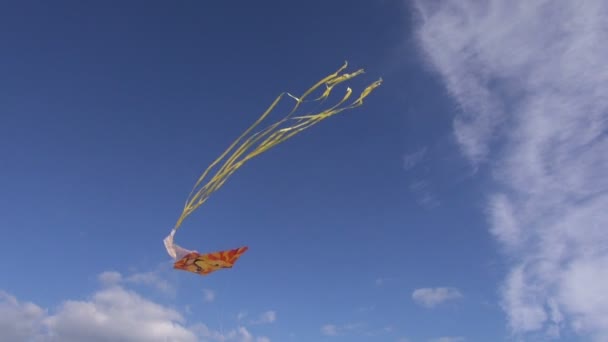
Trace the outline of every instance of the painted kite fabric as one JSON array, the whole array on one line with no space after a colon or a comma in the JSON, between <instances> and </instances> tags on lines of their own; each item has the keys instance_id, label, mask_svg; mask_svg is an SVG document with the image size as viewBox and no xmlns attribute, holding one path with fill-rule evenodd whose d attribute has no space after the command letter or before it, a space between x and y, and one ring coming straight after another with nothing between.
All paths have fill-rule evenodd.
<instances>
[{"instance_id":1,"label":"painted kite fabric","mask_svg":"<svg viewBox=\"0 0 608 342\"><path fill-rule=\"evenodd\" d=\"M174 268L199 274L206 275L220 269L231 268L243 253L248 250L247 246L234 249L202 254L181 247L174 243L174 235L186 218L206 201L212 193L219 189L234 172L249 160L321 121L338 113L361 106L365 98L376 88L381 85L382 79L377 80L365 88L360 94L358 98L349 104L345 105L352 94L352 89L347 87L345 94L339 102L331 107L313 114L298 116L292 116L304 102L318 102L323 103L330 95L335 86L364 73L363 68L351 73L341 73L349 65L345 63L338 71L322 79L306 91L299 97L286 93L279 95L264 113L209 166L198 179L186 201L183 211L170 233L164 240L165 247L169 255L175 260ZM285 95L295 100L295 104L291 111L282 119L255 133L250 134L273 110ZM313 92L325 85L325 90L318 98L311 100L306 100ZM203 185L203 181L212 171L220 163L213 176Z\"/></svg>"},{"instance_id":2,"label":"painted kite fabric","mask_svg":"<svg viewBox=\"0 0 608 342\"><path fill-rule=\"evenodd\" d=\"M224 268L232 268L234 264L243 253L249 248L245 246L239 248L223 251L204 254L200 254L196 252L192 252L186 255L178 261L174 263L174 268L197 273L202 275L206 275L214 271Z\"/></svg>"}]
</instances>

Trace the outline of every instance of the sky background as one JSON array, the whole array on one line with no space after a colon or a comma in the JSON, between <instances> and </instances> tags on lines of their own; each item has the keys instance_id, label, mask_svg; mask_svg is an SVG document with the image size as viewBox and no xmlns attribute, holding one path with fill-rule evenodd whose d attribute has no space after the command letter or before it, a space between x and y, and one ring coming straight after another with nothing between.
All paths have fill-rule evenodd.
<instances>
[{"instance_id":1,"label":"sky background","mask_svg":"<svg viewBox=\"0 0 608 342\"><path fill-rule=\"evenodd\" d=\"M0 336L9 341L202 341L215 342L378 341L398 342L543 341L608 341L608 214L608 122L606 20L608 6L603 0L577 1L341 1L276 2L181 1L17 2L0 5L0 233ZM174 269L162 244L198 175L284 91L299 94L340 67L347 59L350 71L363 68L367 71L349 84L357 92L380 77L385 81L360 108L332 117L244 165L209 201L187 219L176 236L177 244L204 252L250 246L234 268L203 277Z\"/></svg>"}]
</instances>

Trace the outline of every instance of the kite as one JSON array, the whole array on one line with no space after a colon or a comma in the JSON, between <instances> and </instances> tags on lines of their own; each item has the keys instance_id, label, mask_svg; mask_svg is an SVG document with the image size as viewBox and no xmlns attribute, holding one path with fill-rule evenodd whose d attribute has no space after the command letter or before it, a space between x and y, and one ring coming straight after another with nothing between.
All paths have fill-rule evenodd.
<instances>
[{"instance_id":1,"label":"kite","mask_svg":"<svg viewBox=\"0 0 608 342\"><path fill-rule=\"evenodd\" d=\"M363 68L351 73L343 73L349 63L345 62L343 66L332 74L324 78L307 90L299 98L289 93L281 93L253 124L226 149L217 159L210 164L197 181L187 199L182 212L170 233L163 241L168 254L174 259L174 268L199 274L206 275L220 269L231 268L243 253L247 251L247 246L229 250L202 254L198 252L185 249L174 243L174 236L186 218L207 201L211 194L219 189L233 173L249 160L321 121L338 113L361 106L365 98L375 89L381 85L382 79L377 80L366 87L354 101L347 103L352 94L352 89L347 87L345 94L337 104L313 114L294 116L295 113L304 102L324 102L330 95L334 87L363 73ZM255 133L251 133L275 108L285 95L295 100L295 104L290 112L280 120ZM320 97L306 101L309 96L324 85L325 89ZM215 167L216 171L204 185L202 184Z\"/></svg>"},{"instance_id":2,"label":"kite","mask_svg":"<svg viewBox=\"0 0 608 342\"><path fill-rule=\"evenodd\" d=\"M222 268L231 268L239 257L249 248L246 246L226 251L216 252L204 254L200 254L196 252L192 252L186 255L174 263L174 268L205 275Z\"/></svg>"}]
</instances>

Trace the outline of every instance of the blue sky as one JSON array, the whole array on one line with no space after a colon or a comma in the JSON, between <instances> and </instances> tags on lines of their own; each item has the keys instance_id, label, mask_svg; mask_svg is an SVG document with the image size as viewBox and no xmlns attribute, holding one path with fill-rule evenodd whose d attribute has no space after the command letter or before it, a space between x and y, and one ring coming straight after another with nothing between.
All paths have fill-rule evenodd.
<instances>
[{"instance_id":1,"label":"blue sky","mask_svg":"<svg viewBox=\"0 0 608 342\"><path fill-rule=\"evenodd\" d=\"M77 1L5 3L0 11L0 75L3 87L0 96L0 229L4 238L0 258L0 335L16 341L223 341L228 342L331 341L450 342L523 340L606 341L608 316L606 237L607 214L607 102L600 90L608 85L602 62L608 51L600 42L608 27L600 21L608 7L599 0L584 6L523 1L507 12L506 1L446 1L214 2L109 1L85 4ZM367 72L351 82L355 92L382 76L384 82L361 107L329 119L246 164L210 200L186 220L175 240L186 248L207 251L250 246L234 268L203 277L174 269L162 243L178 216L197 176L282 92L300 93L347 61L351 71L363 67Z\"/></svg>"}]
</instances>

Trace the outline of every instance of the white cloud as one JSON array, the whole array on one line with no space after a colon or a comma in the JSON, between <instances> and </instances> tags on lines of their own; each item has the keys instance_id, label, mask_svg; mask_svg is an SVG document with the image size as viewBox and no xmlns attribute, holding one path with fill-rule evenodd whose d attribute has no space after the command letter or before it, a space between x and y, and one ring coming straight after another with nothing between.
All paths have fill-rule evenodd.
<instances>
[{"instance_id":1,"label":"white cloud","mask_svg":"<svg viewBox=\"0 0 608 342\"><path fill-rule=\"evenodd\" d=\"M58 341L66 342L87 341L164 341L187 342L191 341L238 342L269 342L268 336L253 336L243 325L223 333L209 329L204 323L188 325L183 316L172 308L154 302L118 284L123 277L117 272L105 272L98 277L104 287L85 300L65 300L51 313L32 303L20 302L14 297L0 290L0 335L3 339L15 341L51 342Z\"/></svg>"},{"instance_id":2,"label":"white cloud","mask_svg":"<svg viewBox=\"0 0 608 342\"><path fill-rule=\"evenodd\" d=\"M269 338L265 336L254 337L251 333L246 327L242 326L230 330L222 333L218 331L214 331L209 329L205 324L199 324L194 328L202 339L203 337L203 341L222 342L270 342Z\"/></svg>"},{"instance_id":3,"label":"white cloud","mask_svg":"<svg viewBox=\"0 0 608 342\"><path fill-rule=\"evenodd\" d=\"M11 341L102 341L112 340L131 341L165 341L169 339L173 341L197 341L196 335L183 325L183 318L178 312L145 299L133 292L126 290L119 286L112 286L95 293L91 299L86 301L68 300L63 303L54 314L50 315L44 310L32 303L19 303L16 298L4 293L0 297L0 336Z\"/></svg>"},{"instance_id":4,"label":"white cloud","mask_svg":"<svg viewBox=\"0 0 608 342\"><path fill-rule=\"evenodd\" d=\"M467 340L463 337L451 337L447 336L449 337L443 337L435 338L428 341L430 342L462 342Z\"/></svg>"},{"instance_id":5,"label":"white cloud","mask_svg":"<svg viewBox=\"0 0 608 342\"><path fill-rule=\"evenodd\" d=\"M396 330L393 326L388 325L383 327L369 330L365 332L364 331L364 335L369 336L377 336L391 334Z\"/></svg>"},{"instance_id":6,"label":"white cloud","mask_svg":"<svg viewBox=\"0 0 608 342\"><path fill-rule=\"evenodd\" d=\"M171 294L175 293L175 289L167 280L163 279L157 271L135 273L125 277L117 271L106 271L98 275L98 279L102 284L107 286L112 285L118 285L122 283L140 284L153 287L165 293Z\"/></svg>"},{"instance_id":7,"label":"white cloud","mask_svg":"<svg viewBox=\"0 0 608 342\"><path fill-rule=\"evenodd\" d=\"M122 280L122 276L119 272L111 271L107 271L102 273L98 276L98 280L103 284L107 286L112 285L119 284L123 279Z\"/></svg>"},{"instance_id":8,"label":"white cloud","mask_svg":"<svg viewBox=\"0 0 608 342\"><path fill-rule=\"evenodd\" d=\"M196 335L183 325L184 321L183 317L176 311L150 301L133 292L118 286L114 286L102 290L94 294L91 300L82 301L74 300L65 301L54 315L47 317L44 324L51 333L51 340L62 341L99 341L112 340L135 341L165 341L169 339L177 341L197 341Z\"/></svg>"},{"instance_id":9,"label":"white cloud","mask_svg":"<svg viewBox=\"0 0 608 342\"><path fill-rule=\"evenodd\" d=\"M154 287L161 291L166 293L171 294L175 293L175 289L168 281L164 279L155 271L148 272L136 273L127 277L124 279L128 282L136 284L141 284Z\"/></svg>"},{"instance_id":10,"label":"white cloud","mask_svg":"<svg viewBox=\"0 0 608 342\"><path fill-rule=\"evenodd\" d=\"M374 280L374 284L379 287L385 286L395 282L396 280L397 282L397 278L384 276L386 277L379 277Z\"/></svg>"},{"instance_id":11,"label":"white cloud","mask_svg":"<svg viewBox=\"0 0 608 342\"><path fill-rule=\"evenodd\" d=\"M272 323L276 321L277 317L276 311L271 310L261 313L257 319L251 321L250 324L267 324Z\"/></svg>"},{"instance_id":12,"label":"white cloud","mask_svg":"<svg viewBox=\"0 0 608 342\"><path fill-rule=\"evenodd\" d=\"M344 335L361 336L374 337L392 335L395 331L395 327L388 325L381 327L370 327L368 323L362 322L356 322L354 323L346 323L339 325L331 323L325 324L320 327L320 333L325 336L331 337L336 336L346 336Z\"/></svg>"},{"instance_id":13,"label":"white cloud","mask_svg":"<svg viewBox=\"0 0 608 342\"><path fill-rule=\"evenodd\" d=\"M463 109L454 121L454 133L464 154L476 167L488 164L498 190L488 195L488 213L492 233L501 244L511 263L511 269L502 287L503 306L512 331L517 334L544 332L550 337L558 337L562 329L570 329L595 341L608 340L608 252L608 127L608 70L605 66L608 54L605 38L608 34L608 3L603 0L576 1L510 0L480 2L468 0L444 0L437 2L418 0L416 4L419 19L418 38L431 66L441 75L448 91Z\"/></svg>"},{"instance_id":14,"label":"white cloud","mask_svg":"<svg viewBox=\"0 0 608 342\"><path fill-rule=\"evenodd\" d=\"M246 311L240 311L237 315L237 321L239 321L239 322L245 318L248 314Z\"/></svg>"},{"instance_id":15,"label":"white cloud","mask_svg":"<svg viewBox=\"0 0 608 342\"><path fill-rule=\"evenodd\" d=\"M276 321L276 312L271 310L272 311L267 311L262 314L260 318L260 321L263 323L271 323Z\"/></svg>"},{"instance_id":16,"label":"white cloud","mask_svg":"<svg viewBox=\"0 0 608 342\"><path fill-rule=\"evenodd\" d=\"M374 305L369 305L367 306L362 306L357 308L356 311L356 312L363 313L370 312L374 310L375 310L376 306Z\"/></svg>"},{"instance_id":17,"label":"white cloud","mask_svg":"<svg viewBox=\"0 0 608 342\"><path fill-rule=\"evenodd\" d=\"M24 341L38 334L42 321L46 314L44 310L35 304L27 302L21 303L14 297L0 290L0 335L4 340L11 341Z\"/></svg>"},{"instance_id":18,"label":"white cloud","mask_svg":"<svg viewBox=\"0 0 608 342\"><path fill-rule=\"evenodd\" d=\"M338 334L338 329L336 325L332 324L326 324L321 327L321 333L326 336L337 336Z\"/></svg>"},{"instance_id":19,"label":"white cloud","mask_svg":"<svg viewBox=\"0 0 608 342\"><path fill-rule=\"evenodd\" d=\"M203 300L206 302L213 302L215 299L215 293L213 290L207 289L203 289Z\"/></svg>"},{"instance_id":20,"label":"white cloud","mask_svg":"<svg viewBox=\"0 0 608 342\"><path fill-rule=\"evenodd\" d=\"M321 327L320 331L322 335L329 336L337 336L342 335L348 332L351 332L360 328L364 325L360 323L348 323L340 326L333 324L326 324Z\"/></svg>"},{"instance_id":21,"label":"white cloud","mask_svg":"<svg viewBox=\"0 0 608 342\"><path fill-rule=\"evenodd\" d=\"M457 289L453 288L445 287L439 287L435 288L422 288L414 290L412 294L412 299L417 303L428 308L432 308L446 301L451 300L458 299L463 297L461 293Z\"/></svg>"}]
</instances>

